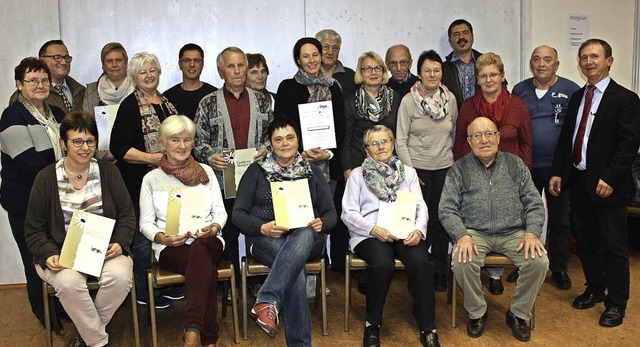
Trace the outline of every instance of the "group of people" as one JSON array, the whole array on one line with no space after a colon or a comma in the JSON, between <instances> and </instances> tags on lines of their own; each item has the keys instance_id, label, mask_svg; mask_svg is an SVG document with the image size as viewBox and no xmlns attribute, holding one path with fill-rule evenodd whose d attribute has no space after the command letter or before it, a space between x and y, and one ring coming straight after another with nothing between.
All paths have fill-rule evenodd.
<instances>
[{"instance_id":1,"label":"group of people","mask_svg":"<svg viewBox=\"0 0 640 347\"><path fill-rule=\"evenodd\" d=\"M404 45L393 45L383 58L371 50L360 55L354 72L338 60L342 37L330 28L296 41L292 57L298 69L293 78L282 81L275 94L265 89L269 71L265 57L228 46L216 56L216 68L225 84L219 89L200 80L205 54L197 44L186 44L177 55L183 81L161 94L158 89L162 68L156 56L142 51L130 58L121 43L107 43L101 53L103 74L85 89L69 75L72 58L61 39L44 43L37 58L24 58L15 69L16 93L0 118L1 174L0 198L22 257L31 309L38 320L44 321L41 279L56 288L60 314L69 316L81 333L71 346L105 346L110 339L104 328L135 283L139 304L148 304L146 272L152 262L185 276L185 293L171 289L155 293L155 308L166 308L186 295L183 346L216 346L217 338L217 267L223 257L233 262L239 278L239 233L245 234L246 253L271 268L250 313L260 328L273 337L278 331L280 312L284 311L286 341L289 346L311 346L311 320L307 304L305 262L327 255L333 271L344 272L344 257L349 250L368 262L367 272L359 276L367 302L363 346L379 346L383 309L398 257L405 266L421 345L440 346L435 323L435 292L447 290L447 273L450 266L464 293L464 306L469 315L467 334L474 339L484 334L488 311L479 275L488 252L499 252L511 258L518 269L507 278L518 283L505 319L515 338L527 342L531 336L527 321L549 267L553 282L560 290L572 287L567 268L571 229L577 237L587 288L572 304L583 310L605 301L599 324L610 327L622 324L629 295L629 261L627 245L626 208L634 192L630 168L640 144L640 102L637 96L608 77L613 58L610 44L596 38L585 41L578 52L579 66L588 81L584 88L556 74L559 64L557 51L548 45L535 48L529 61L533 76L508 90L501 56L473 50L473 26L462 18L450 24L447 37L453 50L444 60L433 50L421 52L413 75L411 51ZM60 266L60 251L73 214L78 209L116 220L100 277L101 288L93 300L85 287L87 275ZM273 182L307 180L314 216L305 227L289 229L276 223L271 188ZM337 148L305 148L301 129L299 105L330 100ZM202 227L175 236L166 233L168 205L177 188L204 191ZM379 225L381 205L395 203L405 193L416 197L412 231L399 238L395 229ZM229 164L224 151L255 148L254 161L240 179L235 198L225 198L222 173ZM108 150L99 150L95 106L119 105L110 135ZM489 291L496 296L503 292L501 268L489 268ZM540 240L545 217L543 189L548 202L548 252ZM453 246L451 264L447 261L450 242ZM327 234L331 239L329 252L325 255Z\"/></svg>"}]
</instances>

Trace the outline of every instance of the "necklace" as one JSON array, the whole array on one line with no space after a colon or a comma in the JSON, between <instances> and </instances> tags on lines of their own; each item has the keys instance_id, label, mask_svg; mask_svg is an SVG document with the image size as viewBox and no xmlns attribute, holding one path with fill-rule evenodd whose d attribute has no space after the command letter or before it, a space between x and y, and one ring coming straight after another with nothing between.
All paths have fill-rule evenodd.
<instances>
[{"instance_id":1,"label":"necklace","mask_svg":"<svg viewBox=\"0 0 640 347\"><path fill-rule=\"evenodd\" d=\"M82 179L85 175L89 173L89 169L80 173L73 173L69 171L66 169L66 165L63 164L63 167L68 177L70 177L77 178L78 180Z\"/></svg>"}]
</instances>

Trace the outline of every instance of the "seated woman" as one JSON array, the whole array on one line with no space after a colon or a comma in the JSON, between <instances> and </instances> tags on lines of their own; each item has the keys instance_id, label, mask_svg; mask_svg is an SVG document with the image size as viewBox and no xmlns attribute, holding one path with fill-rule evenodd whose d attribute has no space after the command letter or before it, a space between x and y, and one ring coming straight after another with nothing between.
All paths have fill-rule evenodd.
<instances>
[{"instance_id":1,"label":"seated woman","mask_svg":"<svg viewBox=\"0 0 640 347\"><path fill-rule=\"evenodd\" d=\"M376 125L365 132L363 139L368 156L360 167L353 169L346 186L342 204L342 220L349 229L351 250L368 264L365 295L366 299L366 322L363 340L364 347L381 345L379 334L384 305L394 271L394 256L404 264L407 273L409 290L414 298L413 311L420 330L420 340L423 346L439 346L435 323L435 295L433 283L434 271L425 242L428 217L427 207L422 197L418 176L414 169L401 163L399 159L393 155L395 138L392 131L384 125ZM400 239L390 231L376 224L381 201L392 202L396 200L398 191L413 192L416 196L415 228L405 240Z\"/></svg>"},{"instance_id":2,"label":"seated woman","mask_svg":"<svg viewBox=\"0 0 640 347\"><path fill-rule=\"evenodd\" d=\"M140 230L145 237L153 242L152 246L156 260L162 268L184 275L187 299L184 328L184 347L215 346L218 339L217 306L217 267L221 260L224 244L220 231L226 222L227 218L218 182L212 169L208 165L197 163L191 154L194 144L196 130L195 125L187 116L174 115L168 117L161 125L159 131L159 142L164 152L158 167L144 176L140 196ZM165 233L170 188L192 189L204 191L205 200L201 201L202 206L206 206L209 213L203 218L201 229L191 230L184 234L170 236Z\"/></svg>"},{"instance_id":3,"label":"seated woman","mask_svg":"<svg viewBox=\"0 0 640 347\"><path fill-rule=\"evenodd\" d=\"M94 118L86 112L76 111L66 115L60 125L60 144L67 156L46 167L36 176L29 201L25 226L25 237L27 245L34 257L35 268L40 278L55 288L57 296L81 335L71 346L103 346L108 344L109 336L105 330L114 313L124 300L132 287L132 264L130 247L136 224L132 203L120 174L113 164L93 158L98 142L98 132ZM114 219L115 223L101 274L97 279L101 286L93 300L86 287L87 275L61 266L59 262L62 246L75 209Z\"/></svg>"},{"instance_id":4,"label":"seated woman","mask_svg":"<svg viewBox=\"0 0 640 347\"><path fill-rule=\"evenodd\" d=\"M309 260L320 256L325 246L326 234L335 225L337 218L330 190L321 170L301 156L298 152L298 135L293 122L285 117L274 119L267 129L267 133L272 150L261 159L251 164L243 175L238 188L233 214L233 222L245 236L248 248L254 258L272 269L259 292L251 314L259 326L273 338L276 334L278 323L278 312L284 308L287 346L311 346L311 320L307 302L306 290L305 263ZM315 218L308 223L307 227L291 229L276 225L270 182L283 181L293 181L307 178Z\"/></svg>"}]
</instances>

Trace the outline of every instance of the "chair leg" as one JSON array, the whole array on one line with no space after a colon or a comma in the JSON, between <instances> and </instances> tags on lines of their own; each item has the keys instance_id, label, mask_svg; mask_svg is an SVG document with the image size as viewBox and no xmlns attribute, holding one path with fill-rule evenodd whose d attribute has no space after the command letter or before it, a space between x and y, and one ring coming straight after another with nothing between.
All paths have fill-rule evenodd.
<instances>
[{"instance_id":1,"label":"chair leg","mask_svg":"<svg viewBox=\"0 0 640 347\"><path fill-rule=\"evenodd\" d=\"M242 308L243 318L242 316L243 324L243 339L248 341L248 318L247 295L247 269L246 258L242 257L242 264L241 269L242 277L241 281L242 287Z\"/></svg>"},{"instance_id":2,"label":"chair leg","mask_svg":"<svg viewBox=\"0 0 640 347\"><path fill-rule=\"evenodd\" d=\"M321 283L321 275L322 271L318 272L315 276L314 274L315 280L315 292L314 305L314 309L317 313L320 310L321 306L321 296L320 298L322 288Z\"/></svg>"},{"instance_id":3,"label":"chair leg","mask_svg":"<svg viewBox=\"0 0 640 347\"><path fill-rule=\"evenodd\" d=\"M321 280L321 292L322 316L323 336L328 336L327 308L326 287L326 272L325 261L324 257L321 261L322 265L320 274Z\"/></svg>"},{"instance_id":4,"label":"chair leg","mask_svg":"<svg viewBox=\"0 0 640 347\"><path fill-rule=\"evenodd\" d=\"M132 305L132 316L133 320L134 332L135 345L136 347L140 347L139 323L138 319L137 302L136 289L135 284L135 280L133 280L132 289L131 287L130 293L130 297Z\"/></svg>"},{"instance_id":5,"label":"chair leg","mask_svg":"<svg viewBox=\"0 0 640 347\"><path fill-rule=\"evenodd\" d=\"M452 282L448 279L454 276L451 268L451 255L447 255L449 256L447 257L449 266L447 273L448 278L447 279L447 283L449 284ZM451 304L452 302L452 295L453 291L452 286L448 286L447 291L447 304Z\"/></svg>"},{"instance_id":6,"label":"chair leg","mask_svg":"<svg viewBox=\"0 0 640 347\"><path fill-rule=\"evenodd\" d=\"M456 280L454 275L452 275L451 278L451 288L452 292L451 309L451 327L454 328L456 327L456 309L457 289L457 285Z\"/></svg>"},{"instance_id":7,"label":"chair leg","mask_svg":"<svg viewBox=\"0 0 640 347\"><path fill-rule=\"evenodd\" d=\"M228 299L228 295L230 290L230 287L228 281L223 281L222 290L222 296L221 300L222 308L222 320L226 320L227 314L227 308L229 303Z\"/></svg>"},{"instance_id":8,"label":"chair leg","mask_svg":"<svg viewBox=\"0 0 640 347\"><path fill-rule=\"evenodd\" d=\"M349 316L350 296L351 292L350 287L350 255L348 252L345 256L345 292L344 315L344 331L347 332L349 331Z\"/></svg>"},{"instance_id":9,"label":"chair leg","mask_svg":"<svg viewBox=\"0 0 640 347\"><path fill-rule=\"evenodd\" d=\"M532 312L531 310L532 315L530 321L530 329L533 330L534 330L535 326L535 302L532 308Z\"/></svg>"},{"instance_id":10,"label":"chair leg","mask_svg":"<svg viewBox=\"0 0 640 347\"><path fill-rule=\"evenodd\" d=\"M153 275L150 268L148 270L148 307L150 315L150 322L152 334L152 346L157 347L158 345L157 330L156 321L155 302L153 280Z\"/></svg>"},{"instance_id":11,"label":"chair leg","mask_svg":"<svg viewBox=\"0 0 640 347\"><path fill-rule=\"evenodd\" d=\"M44 314L45 325L47 337L46 336L47 342L47 347L53 347L52 337L51 332L52 334L51 326L50 307L48 291L47 284L45 281L42 281L43 298Z\"/></svg>"},{"instance_id":12,"label":"chair leg","mask_svg":"<svg viewBox=\"0 0 640 347\"><path fill-rule=\"evenodd\" d=\"M231 289L231 300L233 320L234 332L234 342L239 345L240 341L240 337L238 317L237 291L236 286L235 272L233 264L231 264L230 267L232 275L229 281Z\"/></svg>"}]
</instances>

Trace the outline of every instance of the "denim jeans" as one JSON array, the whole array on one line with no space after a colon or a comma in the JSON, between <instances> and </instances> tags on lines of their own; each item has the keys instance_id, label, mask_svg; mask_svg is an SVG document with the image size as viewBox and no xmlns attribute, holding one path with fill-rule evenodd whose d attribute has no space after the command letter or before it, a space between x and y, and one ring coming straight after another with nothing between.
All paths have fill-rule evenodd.
<instances>
[{"instance_id":1,"label":"denim jeans","mask_svg":"<svg viewBox=\"0 0 640 347\"><path fill-rule=\"evenodd\" d=\"M271 268L271 270L259 292L256 303L274 303L279 312L284 309L285 330L287 346L312 346L312 340L311 319L306 296L306 274L305 265L308 260L319 257L323 253L327 235L315 232L312 228L305 227L292 230L280 238L272 238L265 236L259 237L251 246L251 254L255 259Z\"/></svg>"}]
</instances>

